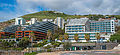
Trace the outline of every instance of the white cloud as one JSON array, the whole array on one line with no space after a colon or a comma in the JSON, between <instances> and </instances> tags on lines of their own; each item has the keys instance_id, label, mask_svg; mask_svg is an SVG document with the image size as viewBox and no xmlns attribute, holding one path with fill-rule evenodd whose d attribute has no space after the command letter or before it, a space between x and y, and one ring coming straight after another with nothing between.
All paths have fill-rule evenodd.
<instances>
[{"instance_id":1,"label":"white cloud","mask_svg":"<svg viewBox=\"0 0 120 55\"><path fill-rule=\"evenodd\" d=\"M66 13L69 14L120 14L118 13L120 9L119 10L120 6L120 0L17 0L18 3L20 8L21 8L26 12L33 12L37 10L37 6L42 6L50 9L51 10L61 11Z\"/></svg>"},{"instance_id":2,"label":"white cloud","mask_svg":"<svg viewBox=\"0 0 120 55\"><path fill-rule=\"evenodd\" d=\"M107 15L106 14L110 15L115 14L120 14L120 0L15 0L17 1L17 5L15 6L16 8L15 7L15 12L11 12L8 14L15 16L15 17L30 13L37 12L41 10L37 7L43 7L47 9L48 10L54 10L63 12L67 14L77 14L81 15L88 14L103 14ZM10 5L5 5L8 6ZM6 14L8 13L3 13Z\"/></svg>"}]
</instances>

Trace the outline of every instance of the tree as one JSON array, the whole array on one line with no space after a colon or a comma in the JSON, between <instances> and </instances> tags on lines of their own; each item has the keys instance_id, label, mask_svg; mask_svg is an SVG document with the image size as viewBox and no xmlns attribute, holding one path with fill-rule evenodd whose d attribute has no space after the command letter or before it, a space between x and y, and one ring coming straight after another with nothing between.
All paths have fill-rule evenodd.
<instances>
[{"instance_id":1,"label":"tree","mask_svg":"<svg viewBox=\"0 0 120 55\"><path fill-rule=\"evenodd\" d=\"M116 41L120 43L120 34L118 33L117 33L115 34L110 37L110 41L112 41L112 42L116 40L118 40Z\"/></svg>"},{"instance_id":2,"label":"tree","mask_svg":"<svg viewBox=\"0 0 120 55\"><path fill-rule=\"evenodd\" d=\"M15 38L15 36L13 35L11 35L10 38Z\"/></svg>"},{"instance_id":3,"label":"tree","mask_svg":"<svg viewBox=\"0 0 120 55\"><path fill-rule=\"evenodd\" d=\"M95 37L96 37L98 41L100 38L100 34L98 33L96 33Z\"/></svg>"},{"instance_id":4,"label":"tree","mask_svg":"<svg viewBox=\"0 0 120 55\"><path fill-rule=\"evenodd\" d=\"M47 36L45 36L49 39L47 40L51 40L52 35L52 31L50 30L47 31Z\"/></svg>"},{"instance_id":5,"label":"tree","mask_svg":"<svg viewBox=\"0 0 120 55\"><path fill-rule=\"evenodd\" d=\"M84 38L85 38L87 42L90 40L90 35L86 33Z\"/></svg>"},{"instance_id":6,"label":"tree","mask_svg":"<svg viewBox=\"0 0 120 55\"><path fill-rule=\"evenodd\" d=\"M55 34L53 34L51 38L53 42L56 38L58 36Z\"/></svg>"},{"instance_id":7,"label":"tree","mask_svg":"<svg viewBox=\"0 0 120 55\"><path fill-rule=\"evenodd\" d=\"M31 42L32 41L37 39L34 33L35 32L31 32L30 35L31 40L32 38Z\"/></svg>"},{"instance_id":8,"label":"tree","mask_svg":"<svg viewBox=\"0 0 120 55\"><path fill-rule=\"evenodd\" d=\"M64 39L67 40L68 40L69 37L67 33L64 34Z\"/></svg>"},{"instance_id":9,"label":"tree","mask_svg":"<svg viewBox=\"0 0 120 55\"><path fill-rule=\"evenodd\" d=\"M28 40L22 39L24 40L20 40L17 45L17 46L21 48L25 48L29 46L30 41Z\"/></svg>"},{"instance_id":10,"label":"tree","mask_svg":"<svg viewBox=\"0 0 120 55\"><path fill-rule=\"evenodd\" d=\"M70 42L65 42L63 46L64 49L66 50L70 50L71 44Z\"/></svg>"},{"instance_id":11,"label":"tree","mask_svg":"<svg viewBox=\"0 0 120 55\"><path fill-rule=\"evenodd\" d=\"M3 45L1 45L3 49L7 50L10 46L10 43L7 41L4 40L0 43Z\"/></svg>"},{"instance_id":12,"label":"tree","mask_svg":"<svg viewBox=\"0 0 120 55\"><path fill-rule=\"evenodd\" d=\"M17 42L14 41L10 41L9 43L10 47L15 47L15 43Z\"/></svg>"},{"instance_id":13,"label":"tree","mask_svg":"<svg viewBox=\"0 0 120 55\"><path fill-rule=\"evenodd\" d=\"M77 33L76 35L75 33L74 38L76 41L77 42L79 38Z\"/></svg>"},{"instance_id":14,"label":"tree","mask_svg":"<svg viewBox=\"0 0 120 55\"><path fill-rule=\"evenodd\" d=\"M28 37L24 37L20 40L29 40L29 38Z\"/></svg>"},{"instance_id":15,"label":"tree","mask_svg":"<svg viewBox=\"0 0 120 55\"><path fill-rule=\"evenodd\" d=\"M63 35L59 35L59 40L62 41L63 39Z\"/></svg>"}]
</instances>

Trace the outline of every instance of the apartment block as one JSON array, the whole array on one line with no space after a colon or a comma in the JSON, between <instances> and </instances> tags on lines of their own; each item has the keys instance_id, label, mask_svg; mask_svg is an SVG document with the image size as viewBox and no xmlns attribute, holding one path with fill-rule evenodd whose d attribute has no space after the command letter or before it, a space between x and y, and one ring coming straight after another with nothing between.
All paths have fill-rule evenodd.
<instances>
[{"instance_id":1,"label":"apartment block","mask_svg":"<svg viewBox=\"0 0 120 55\"><path fill-rule=\"evenodd\" d=\"M58 17L54 20L54 24L58 25L58 27L63 29L64 28L65 20L63 18L59 17Z\"/></svg>"}]
</instances>

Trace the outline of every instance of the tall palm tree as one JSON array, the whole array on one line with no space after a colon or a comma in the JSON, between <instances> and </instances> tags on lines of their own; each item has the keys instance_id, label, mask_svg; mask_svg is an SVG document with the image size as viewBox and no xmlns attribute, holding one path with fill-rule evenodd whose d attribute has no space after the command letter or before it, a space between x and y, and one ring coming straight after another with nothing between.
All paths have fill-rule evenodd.
<instances>
[{"instance_id":1,"label":"tall palm tree","mask_svg":"<svg viewBox=\"0 0 120 55\"><path fill-rule=\"evenodd\" d=\"M79 34L74 34L74 38L76 41L77 42L79 38L78 35Z\"/></svg>"},{"instance_id":2,"label":"tall palm tree","mask_svg":"<svg viewBox=\"0 0 120 55\"><path fill-rule=\"evenodd\" d=\"M59 40L62 41L63 39L63 35L59 35Z\"/></svg>"},{"instance_id":3,"label":"tall palm tree","mask_svg":"<svg viewBox=\"0 0 120 55\"><path fill-rule=\"evenodd\" d=\"M30 35L30 37L32 40L36 40L37 39L34 32L31 32Z\"/></svg>"},{"instance_id":4,"label":"tall palm tree","mask_svg":"<svg viewBox=\"0 0 120 55\"><path fill-rule=\"evenodd\" d=\"M100 38L100 34L98 33L97 32L95 36L98 41Z\"/></svg>"},{"instance_id":5,"label":"tall palm tree","mask_svg":"<svg viewBox=\"0 0 120 55\"><path fill-rule=\"evenodd\" d=\"M15 36L13 35L11 35L10 38L15 38Z\"/></svg>"},{"instance_id":6,"label":"tall palm tree","mask_svg":"<svg viewBox=\"0 0 120 55\"><path fill-rule=\"evenodd\" d=\"M47 31L47 36L45 36L49 39L47 40L50 40L52 36L52 31L50 30Z\"/></svg>"},{"instance_id":7,"label":"tall palm tree","mask_svg":"<svg viewBox=\"0 0 120 55\"><path fill-rule=\"evenodd\" d=\"M87 42L90 40L90 35L86 33L84 38L85 38Z\"/></svg>"},{"instance_id":8,"label":"tall palm tree","mask_svg":"<svg viewBox=\"0 0 120 55\"><path fill-rule=\"evenodd\" d=\"M34 32L31 32L30 35L31 42L32 52L33 50L33 40L37 40L36 39Z\"/></svg>"},{"instance_id":9,"label":"tall palm tree","mask_svg":"<svg viewBox=\"0 0 120 55\"><path fill-rule=\"evenodd\" d=\"M69 36L66 32L64 35L64 39L67 40L68 40Z\"/></svg>"},{"instance_id":10,"label":"tall palm tree","mask_svg":"<svg viewBox=\"0 0 120 55\"><path fill-rule=\"evenodd\" d=\"M56 38L58 36L55 34L53 34L51 38L53 42Z\"/></svg>"}]
</instances>

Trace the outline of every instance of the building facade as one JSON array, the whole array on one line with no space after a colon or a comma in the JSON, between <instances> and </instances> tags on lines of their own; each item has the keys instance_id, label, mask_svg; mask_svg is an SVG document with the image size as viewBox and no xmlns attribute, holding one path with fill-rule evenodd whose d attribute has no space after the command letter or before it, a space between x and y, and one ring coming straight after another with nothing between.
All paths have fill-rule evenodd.
<instances>
[{"instance_id":1,"label":"building facade","mask_svg":"<svg viewBox=\"0 0 120 55\"><path fill-rule=\"evenodd\" d=\"M15 37L16 36L18 38L26 37L30 37L31 32L34 32L35 37L36 35L37 40L41 40L46 39L48 29L49 30L53 31L52 32L53 34L56 29L57 31L57 25L54 24L50 22L35 22L37 23L27 26L24 30L20 31L16 31Z\"/></svg>"},{"instance_id":2,"label":"building facade","mask_svg":"<svg viewBox=\"0 0 120 55\"><path fill-rule=\"evenodd\" d=\"M97 32L110 33L115 33L115 24L114 20L103 20L99 21L91 21L90 24L90 31L93 32Z\"/></svg>"},{"instance_id":3,"label":"building facade","mask_svg":"<svg viewBox=\"0 0 120 55\"><path fill-rule=\"evenodd\" d=\"M59 17L58 17L54 20L54 24L58 25L60 29L61 27L63 29L64 28L65 20L63 18Z\"/></svg>"},{"instance_id":4,"label":"building facade","mask_svg":"<svg viewBox=\"0 0 120 55\"><path fill-rule=\"evenodd\" d=\"M90 38L90 41L94 42L97 41L96 36L95 38L96 33L99 33L97 32L90 32L90 28L88 27L90 27L89 18L82 18L78 19L70 19L69 21L65 26L65 33L68 33L69 35L69 41L73 42L77 42L74 40L74 35L77 34L78 34L79 39L78 42L86 42L85 35L85 34L89 34Z\"/></svg>"},{"instance_id":5,"label":"building facade","mask_svg":"<svg viewBox=\"0 0 120 55\"><path fill-rule=\"evenodd\" d=\"M37 18L31 18L30 22L30 26L32 24L35 24L37 22Z\"/></svg>"},{"instance_id":6,"label":"building facade","mask_svg":"<svg viewBox=\"0 0 120 55\"><path fill-rule=\"evenodd\" d=\"M22 18L16 18L15 21L15 25L22 25L26 24L26 20Z\"/></svg>"},{"instance_id":7,"label":"building facade","mask_svg":"<svg viewBox=\"0 0 120 55\"><path fill-rule=\"evenodd\" d=\"M53 19L42 19L42 21L46 21L53 22Z\"/></svg>"}]
</instances>

